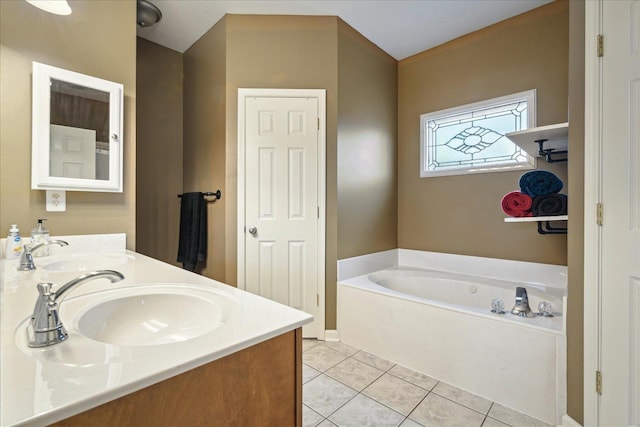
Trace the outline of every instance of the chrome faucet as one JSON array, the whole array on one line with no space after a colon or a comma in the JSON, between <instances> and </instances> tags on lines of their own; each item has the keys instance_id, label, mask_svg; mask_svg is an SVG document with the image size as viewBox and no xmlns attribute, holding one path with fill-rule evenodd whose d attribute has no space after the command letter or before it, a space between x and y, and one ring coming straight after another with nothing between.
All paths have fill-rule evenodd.
<instances>
[{"instance_id":1,"label":"chrome faucet","mask_svg":"<svg viewBox=\"0 0 640 427\"><path fill-rule=\"evenodd\" d=\"M515 305L511 311L512 314L517 316L534 318L535 314L531 310L529 306L528 297L527 293L526 288L522 287L517 287L516 292Z\"/></svg>"},{"instance_id":2,"label":"chrome faucet","mask_svg":"<svg viewBox=\"0 0 640 427\"><path fill-rule=\"evenodd\" d=\"M36 269L33 258L32 252L38 249L43 246L51 244L57 244L62 247L68 245L67 241L59 240L50 240L37 244L30 244L24 245L24 250L22 255L20 259L20 264L17 270L24 271L28 271Z\"/></svg>"},{"instance_id":3,"label":"chrome faucet","mask_svg":"<svg viewBox=\"0 0 640 427\"><path fill-rule=\"evenodd\" d=\"M68 334L64 326L60 320L58 310L61 303L63 295L68 291L81 284L94 279L103 278L107 278L113 283L125 279L122 274L113 270L102 270L88 273L80 276L72 280L65 284L56 291L52 291L53 283L38 283L37 287L39 295L35 305L33 313L27 327L27 334L29 343L29 347L44 347L53 345L62 342L68 338Z\"/></svg>"}]
</instances>

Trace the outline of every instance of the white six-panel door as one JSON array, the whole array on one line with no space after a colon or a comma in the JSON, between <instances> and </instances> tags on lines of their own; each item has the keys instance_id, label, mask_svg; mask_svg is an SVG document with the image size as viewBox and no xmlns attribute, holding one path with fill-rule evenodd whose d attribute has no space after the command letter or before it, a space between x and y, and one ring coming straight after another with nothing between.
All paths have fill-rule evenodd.
<instances>
[{"instance_id":1,"label":"white six-panel door","mask_svg":"<svg viewBox=\"0 0 640 427\"><path fill-rule=\"evenodd\" d=\"M603 12L603 32L606 44L602 68L603 75L602 98L603 103L602 132L603 149L602 200L605 215L602 230L602 281L601 285L602 321L601 355L602 389L600 413L601 425L640 425L640 170L640 40L640 0L630 1L605 1Z\"/></svg>"},{"instance_id":2,"label":"white six-panel door","mask_svg":"<svg viewBox=\"0 0 640 427\"><path fill-rule=\"evenodd\" d=\"M640 425L640 0L607 0L586 3L586 100L585 159L585 359L585 425L616 426ZM600 58L595 55L596 37L599 33L603 36L604 53ZM602 203L602 225L597 225L596 203ZM601 389L596 388L596 371L601 372Z\"/></svg>"},{"instance_id":3,"label":"white six-panel door","mask_svg":"<svg viewBox=\"0 0 640 427\"><path fill-rule=\"evenodd\" d=\"M239 253L239 285L246 290L314 315L315 322L303 328L303 337L321 337L324 329L324 316L319 316L319 303L324 274L324 230L323 185L319 185L322 176L319 155L324 144L320 130L320 111L324 105L317 96L301 96L284 90L276 95L248 96L240 90L239 115L239 137L243 139L244 175L239 182L244 181L244 216L239 211L239 232L241 223L243 254Z\"/></svg>"}]
</instances>

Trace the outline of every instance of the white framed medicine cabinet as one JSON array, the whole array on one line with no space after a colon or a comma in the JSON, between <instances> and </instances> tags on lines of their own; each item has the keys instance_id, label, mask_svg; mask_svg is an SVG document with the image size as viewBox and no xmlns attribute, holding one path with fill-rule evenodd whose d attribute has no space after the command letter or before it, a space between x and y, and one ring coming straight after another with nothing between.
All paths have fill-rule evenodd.
<instances>
[{"instance_id":1,"label":"white framed medicine cabinet","mask_svg":"<svg viewBox=\"0 0 640 427\"><path fill-rule=\"evenodd\" d=\"M123 85L118 83L39 63L33 61L32 116L32 189L107 192L123 192Z\"/></svg>"}]
</instances>

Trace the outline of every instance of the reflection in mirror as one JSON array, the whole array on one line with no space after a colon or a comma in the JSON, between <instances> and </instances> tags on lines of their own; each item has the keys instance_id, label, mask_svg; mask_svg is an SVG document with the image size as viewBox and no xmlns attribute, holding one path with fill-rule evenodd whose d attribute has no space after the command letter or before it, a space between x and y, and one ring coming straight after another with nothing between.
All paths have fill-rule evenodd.
<instances>
[{"instance_id":1,"label":"reflection in mirror","mask_svg":"<svg viewBox=\"0 0 640 427\"><path fill-rule=\"evenodd\" d=\"M109 100L110 94L107 92L52 78L51 82L50 105L50 175L57 177L109 180Z\"/></svg>"},{"instance_id":2,"label":"reflection in mirror","mask_svg":"<svg viewBox=\"0 0 640 427\"><path fill-rule=\"evenodd\" d=\"M33 62L32 156L32 189L119 192L123 192L123 96L124 88L122 84L67 70Z\"/></svg>"}]
</instances>

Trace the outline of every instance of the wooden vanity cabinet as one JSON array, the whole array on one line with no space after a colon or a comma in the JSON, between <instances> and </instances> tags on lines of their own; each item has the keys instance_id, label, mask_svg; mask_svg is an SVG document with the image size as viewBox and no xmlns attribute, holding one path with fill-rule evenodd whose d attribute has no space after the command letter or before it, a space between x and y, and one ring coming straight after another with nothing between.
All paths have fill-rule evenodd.
<instances>
[{"instance_id":1,"label":"wooden vanity cabinet","mask_svg":"<svg viewBox=\"0 0 640 427\"><path fill-rule=\"evenodd\" d=\"M154 426L236 426L243 427L274 426L281 427L302 425L302 341L301 328L294 330L166 380L53 424L53 426L76 426L80 427L107 426L131 427Z\"/></svg>"}]
</instances>

